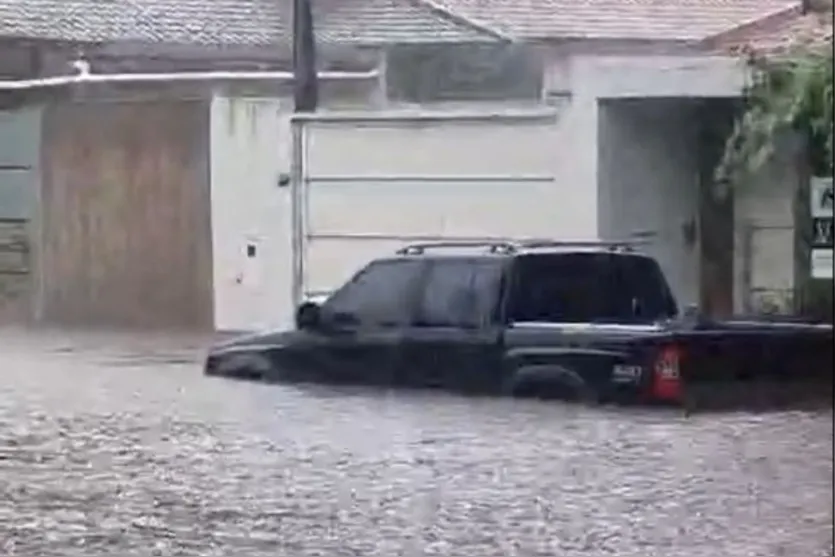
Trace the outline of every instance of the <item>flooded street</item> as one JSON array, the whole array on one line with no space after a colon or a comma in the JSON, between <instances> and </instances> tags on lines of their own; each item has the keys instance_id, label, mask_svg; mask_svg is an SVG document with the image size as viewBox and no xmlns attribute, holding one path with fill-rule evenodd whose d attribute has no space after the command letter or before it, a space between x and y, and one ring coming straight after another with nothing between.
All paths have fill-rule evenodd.
<instances>
[{"instance_id":1,"label":"flooded street","mask_svg":"<svg viewBox=\"0 0 835 557\"><path fill-rule=\"evenodd\" d=\"M538 556L701 557L810 557L832 555L832 413L702 414L688 419L675 412L585 408L550 402L463 398L433 394L269 385L203 378L198 364L207 339L0 332L0 554L9 556L188 555L323 557L357 556L530 557Z\"/></svg>"}]
</instances>

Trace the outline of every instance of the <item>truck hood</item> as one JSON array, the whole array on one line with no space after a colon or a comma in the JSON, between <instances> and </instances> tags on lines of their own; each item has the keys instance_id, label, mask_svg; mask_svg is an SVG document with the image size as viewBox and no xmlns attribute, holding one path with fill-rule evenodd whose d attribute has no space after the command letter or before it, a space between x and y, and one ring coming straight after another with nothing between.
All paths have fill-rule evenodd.
<instances>
[{"instance_id":1,"label":"truck hood","mask_svg":"<svg viewBox=\"0 0 835 557\"><path fill-rule=\"evenodd\" d=\"M215 354L229 352L233 352L239 350L252 350L258 348L273 348L283 346L294 342L300 334L299 331L278 329L248 334L218 343L212 346L209 350L210 354Z\"/></svg>"}]
</instances>

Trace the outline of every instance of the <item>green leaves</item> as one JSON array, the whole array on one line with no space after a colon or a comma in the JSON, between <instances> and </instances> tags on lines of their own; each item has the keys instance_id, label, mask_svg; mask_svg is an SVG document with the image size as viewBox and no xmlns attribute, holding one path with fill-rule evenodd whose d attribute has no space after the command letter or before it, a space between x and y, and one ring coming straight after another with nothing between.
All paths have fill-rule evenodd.
<instances>
[{"instance_id":1,"label":"green leaves","mask_svg":"<svg viewBox=\"0 0 835 557\"><path fill-rule=\"evenodd\" d=\"M717 181L734 185L744 184L758 170L771 160L776 150L775 143L780 135L792 131L802 134L808 141L809 161L813 175L831 175L833 168L833 64L832 44L819 47L798 47L791 51L774 57L749 55L748 64L751 71L751 81L744 91L745 107L726 143L723 157L716 171Z\"/></svg>"}]
</instances>

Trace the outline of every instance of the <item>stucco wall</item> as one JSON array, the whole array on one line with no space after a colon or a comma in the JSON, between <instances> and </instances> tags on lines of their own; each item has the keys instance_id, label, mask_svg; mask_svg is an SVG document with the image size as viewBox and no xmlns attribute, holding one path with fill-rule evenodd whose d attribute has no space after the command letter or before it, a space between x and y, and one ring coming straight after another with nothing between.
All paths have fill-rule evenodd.
<instances>
[{"instance_id":1,"label":"stucco wall","mask_svg":"<svg viewBox=\"0 0 835 557\"><path fill-rule=\"evenodd\" d=\"M720 56L577 56L572 58L570 70L572 89L576 94L590 94L599 98L670 97L697 97L702 98L738 96L747 78L742 65L737 59Z\"/></svg>"},{"instance_id":2,"label":"stucco wall","mask_svg":"<svg viewBox=\"0 0 835 557\"><path fill-rule=\"evenodd\" d=\"M612 238L643 231L655 233L650 250L660 258L683 304L697 301L697 252L684 237L684 227L696 216L698 167L692 118L686 103L670 100L683 97L722 98L737 96L746 77L735 59L682 56L644 56L640 57L576 56L550 68L545 92L556 114L552 129L532 144L509 133L491 148L482 132L443 131L443 124L435 121L422 132L402 130L381 140L347 126L318 139L316 171L339 175L417 173L444 174L444 159L476 167L469 172L487 174L508 157L507 149L537 149L534 158L547 160L556 194L547 204L539 197L523 194L520 208L513 209L521 223L536 211L554 216L554 226L537 228L535 232L559 237ZM285 323L289 317L290 269L289 190L276 187L279 173L290 171L288 101L217 97L212 106L212 180L216 327L223 329L253 328ZM430 195L426 210L411 209L385 192L377 206L367 200L354 208L358 196L333 182L333 196L312 210L321 223L324 213L366 220L369 226L352 232L379 232L394 222L399 230L425 213L429 225L432 202L444 207L458 203L449 197L455 188L448 186L443 195ZM427 226L422 232L445 232L461 234L501 234L506 227L474 222L472 215L446 216L445 226ZM477 105L458 103L421 109L518 111L519 103L493 103ZM741 201L737 214L773 212L782 201ZM258 264L246 257L249 244L256 246ZM417 140L435 134L431 148ZM612 98L626 104L613 111ZM352 229L353 223L341 223L343 229ZM790 262L777 264L790 270Z\"/></svg>"},{"instance_id":3,"label":"stucco wall","mask_svg":"<svg viewBox=\"0 0 835 557\"><path fill-rule=\"evenodd\" d=\"M312 240L308 251L307 290L330 290L370 258L391 253L412 235L481 236L542 236L570 239L595 237L597 228L597 188L576 189L571 161L558 147L569 143L561 114L556 111L524 111L492 113L488 110L479 114L416 114L406 111L360 115L343 113L348 119L309 124L306 158L310 232L332 235L370 234L400 237L404 240L376 241L342 239ZM254 329L285 324L291 315L291 221L289 189L277 187L279 174L289 172L290 158L289 102L276 99L253 99L218 97L213 101L211 133L212 215L216 328L229 330Z\"/></svg>"},{"instance_id":4,"label":"stucco wall","mask_svg":"<svg viewBox=\"0 0 835 557\"><path fill-rule=\"evenodd\" d=\"M288 188L278 188L279 174L289 172L289 120L282 116L290 106L276 99L238 99L216 96L211 105L210 143L211 161L211 201L214 301L214 325L217 330L246 330L285 325L289 319L291 263L290 238L290 200Z\"/></svg>"},{"instance_id":5,"label":"stucco wall","mask_svg":"<svg viewBox=\"0 0 835 557\"><path fill-rule=\"evenodd\" d=\"M663 56L616 57L612 56L591 56L577 55L567 62L563 59L555 60L548 70L546 93L557 92L570 97L563 120L565 143L557 146L572 163L572 169L565 174L576 182L578 187L597 188L601 179L598 173L598 102L605 99L642 99L734 97L740 94L746 76L737 60L722 57Z\"/></svg>"},{"instance_id":6,"label":"stucco wall","mask_svg":"<svg viewBox=\"0 0 835 557\"><path fill-rule=\"evenodd\" d=\"M698 275L688 248L675 256L679 224L696 211L696 164L688 148L697 149L694 134L697 123L688 116L685 102L675 103L669 99L739 97L747 75L738 60L723 57L665 56L578 56L567 59L554 59L546 81L546 90L564 97L570 92L571 99L563 119L566 142L558 147L573 168L562 171L580 188L598 188L598 232L601 237L616 236L631 230L662 229L661 238L671 241L664 247L667 271L679 294L687 302L697 300L695 279ZM791 162L782 155L756 179L758 186L737 193L735 205L736 237L740 238L747 223L755 223L756 231L752 248L753 260L748 264L753 274L750 281L755 288L774 291L791 290L793 262L791 190L784 185L797 179ZM748 257L738 242L736 246L734 295L736 311L742 310L745 298L744 258ZM642 111L612 110L613 99L644 99Z\"/></svg>"}]
</instances>

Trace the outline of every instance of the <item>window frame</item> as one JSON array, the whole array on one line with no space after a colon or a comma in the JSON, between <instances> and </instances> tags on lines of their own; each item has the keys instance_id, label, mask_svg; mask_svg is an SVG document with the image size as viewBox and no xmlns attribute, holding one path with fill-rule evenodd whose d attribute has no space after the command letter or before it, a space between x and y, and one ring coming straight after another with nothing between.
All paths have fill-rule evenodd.
<instances>
[{"instance_id":1,"label":"window frame","mask_svg":"<svg viewBox=\"0 0 835 557\"><path fill-rule=\"evenodd\" d=\"M462 324L420 324L419 321L423 308L424 301L430 285L431 274L436 265L442 265L446 263L464 263L474 265L478 265L486 260L494 261L483 257L462 256L456 257L435 258L427 260L420 284L420 288L415 297L415 301L412 310L412 327L421 329L428 328L463 329L471 330L480 328L500 326L505 323L507 292L509 261L505 258L495 260L498 274L498 294L493 302L488 321L478 327L468 327Z\"/></svg>"},{"instance_id":2,"label":"window frame","mask_svg":"<svg viewBox=\"0 0 835 557\"><path fill-rule=\"evenodd\" d=\"M513 314L515 310L513 306L515 294L522 278L522 267L523 261L527 258L532 258L541 257L541 255L528 254L524 254L513 258L513 262L508 272L508 276L505 288L503 304L503 319L505 324L511 324L518 321L513 319ZM629 257L637 259L642 259L650 261L655 267L660 276L664 291L663 296L667 303L672 303L668 310L680 311L677 302L664 273L657 261L653 258L645 254L637 253L630 254L608 254L617 257ZM570 255L574 252L567 252L563 254L547 254L548 256L561 255ZM616 275L620 276L623 271L621 267L618 267Z\"/></svg>"},{"instance_id":3,"label":"window frame","mask_svg":"<svg viewBox=\"0 0 835 557\"><path fill-rule=\"evenodd\" d=\"M542 103L547 80L547 63L539 49L530 45L470 44L460 44L453 48L440 44L402 44L386 53L386 62L390 69L384 95L391 102L397 104L431 104L454 105L458 103L476 103L485 104L509 101L515 103ZM487 87L484 91L472 86L479 66L493 60L496 55L500 55L502 47L519 49L502 66L502 71L491 75L487 80ZM410 67L416 64L419 77L428 78L449 73L465 76L456 81L450 80L440 89L428 90L420 86L421 80L415 82L403 81L399 71L390 68ZM530 87L516 90L506 84L524 82L530 80ZM526 68L523 76L512 75L510 68ZM489 49L481 53L477 49Z\"/></svg>"},{"instance_id":4,"label":"window frame","mask_svg":"<svg viewBox=\"0 0 835 557\"><path fill-rule=\"evenodd\" d=\"M344 292L375 267L384 266L391 266L411 264L416 265L417 271L410 279L406 288L405 317L403 323L391 324L370 323L360 320L355 326L359 328L383 328L388 329L409 327L414 320L416 310L423 288L424 279L426 274L426 265L421 261L411 258L389 258L374 260L368 263L355 273L330 295L320 306L323 315L335 314L339 312L330 312L328 306L335 298Z\"/></svg>"}]
</instances>

